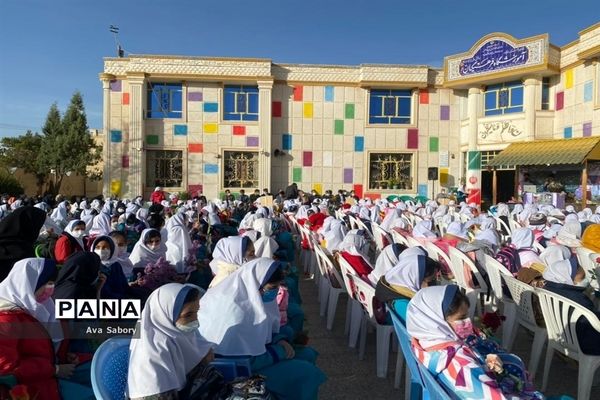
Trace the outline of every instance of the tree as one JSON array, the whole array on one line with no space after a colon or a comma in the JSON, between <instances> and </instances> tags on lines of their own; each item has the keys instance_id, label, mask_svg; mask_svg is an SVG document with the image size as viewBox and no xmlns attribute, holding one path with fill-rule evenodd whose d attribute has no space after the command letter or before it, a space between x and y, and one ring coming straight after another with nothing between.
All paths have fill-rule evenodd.
<instances>
[{"instance_id":1,"label":"tree","mask_svg":"<svg viewBox=\"0 0 600 400\"><path fill-rule=\"evenodd\" d=\"M42 168L38 160L38 155L42 146L42 136L27 130L26 134L16 137L5 137L0 140L0 163L7 169L15 167L23 169L27 173L35 175L38 188L38 193L41 193L44 184L49 174L49 170Z\"/></svg>"},{"instance_id":2,"label":"tree","mask_svg":"<svg viewBox=\"0 0 600 400\"><path fill-rule=\"evenodd\" d=\"M69 106L61 120L58 108L54 103L50 109L43 130L43 137L42 150L39 155L40 165L49 171L53 169L54 177L50 190L55 194L59 193L62 182L67 173L76 173L82 176L89 176L88 167L94 166L101 158L101 146L96 145L88 132L87 120L82 95L78 92L74 92Z\"/></svg>"}]
</instances>

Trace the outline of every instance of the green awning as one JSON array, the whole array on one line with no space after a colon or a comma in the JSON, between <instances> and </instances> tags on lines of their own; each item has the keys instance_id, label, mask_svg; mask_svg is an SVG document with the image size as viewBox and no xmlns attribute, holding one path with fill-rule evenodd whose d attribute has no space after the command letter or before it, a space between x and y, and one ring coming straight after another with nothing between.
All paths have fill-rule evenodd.
<instances>
[{"instance_id":1,"label":"green awning","mask_svg":"<svg viewBox=\"0 0 600 400\"><path fill-rule=\"evenodd\" d=\"M542 140L526 142L512 143L505 149L487 164L491 167L505 165L525 166L536 165L582 164L586 159L600 159L600 137L590 137L586 138L580 138L553 140Z\"/></svg>"}]
</instances>

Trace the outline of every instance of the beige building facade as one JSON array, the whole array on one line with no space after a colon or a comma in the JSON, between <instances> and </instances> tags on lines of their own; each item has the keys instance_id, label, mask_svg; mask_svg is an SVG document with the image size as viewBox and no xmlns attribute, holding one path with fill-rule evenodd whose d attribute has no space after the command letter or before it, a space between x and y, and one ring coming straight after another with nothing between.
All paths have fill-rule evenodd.
<instances>
[{"instance_id":1,"label":"beige building facade","mask_svg":"<svg viewBox=\"0 0 600 400\"><path fill-rule=\"evenodd\" d=\"M432 195L434 186L457 187L464 178L473 201L490 200L492 179L496 201L509 199L524 170L541 179L542 170L508 165L487 167L494 158L511 143L540 140L600 137L600 23L579 32L578 39L562 48L552 45L547 34L518 39L502 32L486 35L463 53L446 57L442 70L422 65L365 65L355 66L280 64L267 59L246 59L136 55L125 58L106 58L101 76L104 98L104 195L117 194L123 197L148 196L157 185L170 192L204 193L209 198L217 197L227 188L233 192L266 188L277 191L296 181L303 190L352 189L362 196L377 196L391 194ZM593 187L596 166L592 160L587 172Z\"/></svg>"}]
</instances>

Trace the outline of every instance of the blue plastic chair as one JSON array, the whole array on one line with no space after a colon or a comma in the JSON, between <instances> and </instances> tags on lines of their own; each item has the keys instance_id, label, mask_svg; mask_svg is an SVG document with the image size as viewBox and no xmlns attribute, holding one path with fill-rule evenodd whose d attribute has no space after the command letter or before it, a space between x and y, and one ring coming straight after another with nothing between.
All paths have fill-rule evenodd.
<instances>
[{"instance_id":1,"label":"blue plastic chair","mask_svg":"<svg viewBox=\"0 0 600 400\"><path fill-rule=\"evenodd\" d=\"M232 357L225 358L215 358L210 364L220 371L224 378L226 382L230 382L237 378L242 377L249 377L251 374L250 362L250 358L246 357L242 358Z\"/></svg>"},{"instance_id":2,"label":"blue plastic chair","mask_svg":"<svg viewBox=\"0 0 600 400\"><path fill-rule=\"evenodd\" d=\"M423 365L419 364L418 366L420 370L422 379L425 387L424 388L423 399L436 400L451 400L453 399L429 371Z\"/></svg>"},{"instance_id":3,"label":"blue plastic chair","mask_svg":"<svg viewBox=\"0 0 600 400\"><path fill-rule=\"evenodd\" d=\"M406 371L407 375L406 377L405 398L413 400L421 399L422 397L424 385L419 368L419 362L415 357L410 344L410 336L407 331L405 326L396 312L389 308L388 308L394 327L396 334L399 340L401 349L404 356L405 362L408 368Z\"/></svg>"},{"instance_id":4,"label":"blue plastic chair","mask_svg":"<svg viewBox=\"0 0 600 400\"><path fill-rule=\"evenodd\" d=\"M102 343L96 351L93 357L91 367L91 381L94 394L98 400L122 400L127 398L126 395L129 355L130 337L113 337Z\"/></svg>"}]
</instances>

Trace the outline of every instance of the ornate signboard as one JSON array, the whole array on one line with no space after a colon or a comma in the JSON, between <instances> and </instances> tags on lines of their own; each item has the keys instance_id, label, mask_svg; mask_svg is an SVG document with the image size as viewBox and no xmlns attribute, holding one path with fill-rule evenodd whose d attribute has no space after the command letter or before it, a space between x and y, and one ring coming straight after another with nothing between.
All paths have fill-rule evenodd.
<instances>
[{"instance_id":1,"label":"ornate signboard","mask_svg":"<svg viewBox=\"0 0 600 400\"><path fill-rule=\"evenodd\" d=\"M522 119L517 119L513 120L502 120L483 122L478 123L478 144L485 144L504 143L525 140L524 130L523 126L524 122Z\"/></svg>"},{"instance_id":2,"label":"ornate signboard","mask_svg":"<svg viewBox=\"0 0 600 400\"><path fill-rule=\"evenodd\" d=\"M549 50L549 44L547 35L542 35L523 40L518 40L507 34L495 33L482 38L470 51L445 58L445 83L451 83L491 75L495 75L502 72L527 68L534 68L545 69L547 65L547 57Z\"/></svg>"}]
</instances>

